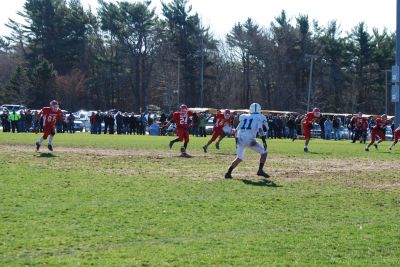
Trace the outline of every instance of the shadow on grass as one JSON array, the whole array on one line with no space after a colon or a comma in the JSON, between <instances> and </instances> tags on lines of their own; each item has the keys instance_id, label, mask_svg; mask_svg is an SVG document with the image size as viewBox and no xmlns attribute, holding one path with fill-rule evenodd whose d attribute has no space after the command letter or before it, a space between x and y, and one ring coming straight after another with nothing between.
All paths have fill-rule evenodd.
<instances>
[{"instance_id":1,"label":"shadow on grass","mask_svg":"<svg viewBox=\"0 0 400 267\"><path fill-rule=\"evenodd\" d=\"M249 185L256 186L275 187L273 188L279 187L283 187L280 185L278 185L272 181L265 179L260 180L256 181L247 179L240 179L244 184Z\"/></svg>"},{"instance_id":2,"label":"shadow on grass","mask_svg":"<svg viewBox=\"0 0 400 267\"><path fill-rule=\"evenodd\" d=\"M51 153L47 152L45 153L41 153L35 157L44 158L46 158L59 157Z\"/></svg>"}]
</instances>

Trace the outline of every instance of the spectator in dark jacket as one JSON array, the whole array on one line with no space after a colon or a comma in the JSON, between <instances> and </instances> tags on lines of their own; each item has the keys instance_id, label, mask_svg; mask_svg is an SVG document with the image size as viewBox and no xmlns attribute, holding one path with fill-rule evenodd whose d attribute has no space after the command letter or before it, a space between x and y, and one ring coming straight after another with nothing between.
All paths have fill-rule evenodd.
<instances>
[{"instance_id":1,"label":"spectator in dark jacket","mask_svg":"<svg viewBox=\"0 0 400 267\"><path fill-rule=\"evenodd\" d=\"M72 113L70 113L67 118L67 129L69 130L66 130L70 133L75 133L74 125L75 117Z\"/></svg>"},{"instance_id":2,"label":"spectator in dark jacket","mask_svg":"<svg viewBox=\"0 0 400 267\"><path fill-rule=\"evenodd\" d=\"M137 128L137 121L135 116L133 112L129 117L129 134L136 134Z\"/></svg>"},{"instance_id":3,"label":"spectator in dark jacket","mask_svg":"<svg viewBox=\"0 0 400 267\"><path fill-rule=\"evenodd\" d=\"M105 125L104 134L106 134L108 129L109 134L114 134L114 127L115 123L113 115L112 115L109 111L105 117L104 116L104 121Z\"/></svg>"},{"instance_id":4,"label":"spectator in dark jacket","mask_svg":"<svg viewBox=\"0 0 400 267\"><path fill-rule=\"evenodd\" d=\"M115 117L115 121L117 126L117 134L122 134L123 128L123 117L120 111L118 111Z\"/></svg>"},{"instance_id":5,"label":"spectator in dark jacket","mask_svg":"<svg viewBox=\"0 0 400 267\"><path fill-rule=\"evenodd\" d=\"M130 126L130 118L127 112L125 112L123 116L123 133L126 134L129 132Z\"/></svg>"},{"instance_id":6,"label":"spectator in dark jacket","mask_svg":"<svg viewBox=\"0 0 400 267\"><path fill-rule=\"evenodd\" d=\"M339 140L341 139L339 130L341 125L340 119L336 116L333 116L332 125L333 123L334 138L335 140Z\"/></svg>"},{"instance_id":7,"label":"spectator in dark jacket","mask_svg":"<svg viewBox=\"0 0 400 267\"><path fill-rule=\"evenodd\" d=\"M101 125L103 121L103 116L101 112L101 110L98 110L95 116L96 132L97 134L101 134L101 130L102 126Z\"/></svg>"},{"instance_id":8,"label":"spectator in dark jacket","mask_svg":"<svg viewBox=\"0 0 400 267\"><path fill-rule=\"evenodd\" d=\"M192 118L192 135L194 136L198 136L199 134L199 126L200 120L198 114L195 112L194 111Z\"/></svg>"},{"instance_id":9,"label":"spectator in dark jacket","mask_svg":"<svg viewBox=\"0 0 400 267\"><path fill-rule=\"evenodd\" d=\"M3 113L0 118L1 118L2 128L3 126L3 132L10 132L10 128L11 128L9 119L8 118L9 114L8 110L4 110Z\"/></svg>"},{"instance_id":10,"label":"spectator in dark jacket","mask_svg":"<svg viewBox=\"0 0 400 267\"><path fill-rule=\"evenodd\" d=\"M25 115L25 128L26 132L29 132L30 130L33 126L33 116L31 110L27 110L26 114Z\"/></svg>"},{"instance_id":11,"label":"spectator in dark jacket","mask_svg":"<svg viewBox=\"0 0 400 267\"><path fill-rule=\"evenodd\" d=\"M89 116L90 126L90 130L91 134L96 134L96 129L97 131L96 126L96 116L95 112L91 112L93 113Z\"/></svg>"},{"instance_id":12,"label":"spectator in dark jacket","mask_svg":"<svg viewBox=\"0 0 400 267\"><path fill-rule=\"evenodd\" d=\"M297 138L296 127L295 117L292 114L289 118L288 123L287 121L287 126L289 130L289 135L287 136L293 140L295 140Z\"/></svg>"}]
</instances>

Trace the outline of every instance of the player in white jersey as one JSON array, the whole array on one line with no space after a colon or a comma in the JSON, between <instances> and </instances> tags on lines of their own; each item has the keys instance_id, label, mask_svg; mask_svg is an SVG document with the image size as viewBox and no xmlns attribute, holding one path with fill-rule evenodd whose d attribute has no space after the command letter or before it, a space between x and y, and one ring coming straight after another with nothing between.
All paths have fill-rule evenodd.
<instances>
[{"instance_id":1,"label":"player in white jersey","mask_svg":"<svg viewBox=\"0 0 400 267\"><path fill-rule=\"evenodd\" d=\"M263 145L256 141L257 134L262 137L265 134L263 130L263 126L268 127L265 116L261 114L261 107L258 103L254 103L249 106L250 114L244 114L240 115L239 120L239 124L236 129L237 147L237 156L229 168L225 176L226 180L232 178L231 172L235 169L244 158L244 153L246 148L248 147L259 153L261 155L260 159L260 163L257 175L267 178L270 176L262 170L267 158L267 152Z\"/></svg>"}]
</instances>

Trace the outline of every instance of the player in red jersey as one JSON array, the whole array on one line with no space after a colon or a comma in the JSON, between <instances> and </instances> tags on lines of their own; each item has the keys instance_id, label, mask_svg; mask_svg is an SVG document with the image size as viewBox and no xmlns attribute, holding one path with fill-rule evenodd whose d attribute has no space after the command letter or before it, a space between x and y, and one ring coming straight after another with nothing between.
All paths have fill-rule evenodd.
<instances>
[{"instance_id":1,"label":"player in red jersey","mask_svg":"<svg viewBox=\"0 0 400 267\"><path fill-rule=\"evenodd\" d=\"M176 131L178 136L179 137L169 142L169 148L171 149L174 143L177 142L184 142L183 146L181 148L181 152L183 156L187 156L186 151L189 140L189 128L191 124L190 119L193 115L192 111L188 110L188 108L186 105L182 104L179 111L174 112L171 121L167 123L166 128L168 128L170 124L175 123L176 125Z\"/></svg>"},{"instance_id":2,"label":"player in red jersey","mask_svg":"<svg viewBox=\"0 0 400 267\"><path fill-rule=\"evenodd\" d=\"M392 149L397 143L400 137L400 124L399 126L396 130L395 128L394 135L394 140L390 146L389 149L392 150Z\"/></svg>"},{"instance_id":3,"label":"player in red jersey","mask_svg":"<svg viewBox=\"0 0 400 267\"><path fill-rule=\"evenodd\" d=\"M369 147L373 144L375 148L378 149L378 144L385 140L385 135L387 119L387 115L385 114L383 114L383 115L375 119L375 125L371 130L371 140L369 144L365 147L365 151L369 151ZM379 139L376 143L375 140L376 136L380 137L379 138Z\"/></svg>"},{"instance_id":4,"label":"player in red jersey","mask_svg":"<svg viewBox=\"0 0 400 267\"><path fill-rule=\"evenodd\" d=\"M304 152L308 152L308 146L311 136L311 129L313 128L313 124L319 120L321 114L319 108L314 108L312 112L308 112L301 122L302 124L303 133L305 138Z\"/></svg>"},{"instance_id":5,"label":"player in red jersey","mask_svg":"<svg viewBox=\"0 0 400 267\"><path fill-rule=\"evenodd\" d=\"M357 116L354 117L354 127L355 132L354 137L352 143L354 143L361 138L360 143L363 141L365 145L366 142L368 125L366 118L364 117L363 116L362 112L359 112Z\"/></svg>"},{"instance_id":6,"label":"player in red jersey","mask_svg":"<svg viewBox=\"0 0 400 267\"><path fill-rule=\"evenodd\" d=\"M43 135L37 143L36 141L36 151L39 151L39 149L44 139L45 141L49 135L50 135L48 143L48 150L53 151L52 143L55 133L55 125L58 119L59 120L63 120L64 116L61 110L58 105L57 101L54 100L50 102L50 106L42 108L42 109L38 114L35 121L39 121L42 116L43 118ZM38 129L36 127L35 129L35 133L38 133Z\"/></svg>"},{"instance_id":7,"label":"player in red jersey","mask_svg":"<svg viewBox=\"0 0 400 267\"><path fill-rule=\"evenodd\" d=\"M219 144L220 142L226 135L223 128L228 125L232 125L233 121L233 117L231 114L230 110L226 109L223 113L219 112L215 114L214 115L214 121L215 121L213 129L213 133L211 138L208 142L203 148L203 149L206 154L209 145L213 142L219 137L219 138L215 145L218 150L219 148Z\"/></svg>"}]
</instances>

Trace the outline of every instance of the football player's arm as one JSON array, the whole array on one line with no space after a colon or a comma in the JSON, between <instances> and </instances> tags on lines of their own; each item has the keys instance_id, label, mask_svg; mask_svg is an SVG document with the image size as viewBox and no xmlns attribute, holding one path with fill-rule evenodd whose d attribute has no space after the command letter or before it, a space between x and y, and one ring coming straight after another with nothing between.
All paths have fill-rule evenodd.
<instances>
[{"instance_id":1,"label":"football player's arm","mask_svg":"<svg viewBox=\"0 0 400 267\"><path fill-rule=\"evenodd\" d=\"M167 130L169 126L175 122L174 120L174 116L172 116L171 120L164 126Z\"/></svg>"},{"instance_id":2,"label":"football player's arm","mask_svg":"<svg viewBox=\"0 0 400 267\"><path fill-rule=\"evenodd\" d=\"M43 113L43 110L42 110L35 116L34 123L34 131L36 135L39 131L39 122L41 117Z\"/></svg>"},{"instance_id":3,"label":"football player's arm","mask_svg":"<svg viewBox=\"0 0 400 267\"><path fill-rule=\"evenodd\" d=\"M40 111L37 115L35 119L36 122L39 122L41 117L43 113L43 110L40 110Z\"/></svg>"}]
</instances>

